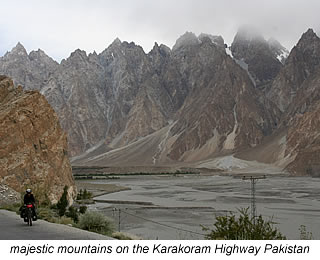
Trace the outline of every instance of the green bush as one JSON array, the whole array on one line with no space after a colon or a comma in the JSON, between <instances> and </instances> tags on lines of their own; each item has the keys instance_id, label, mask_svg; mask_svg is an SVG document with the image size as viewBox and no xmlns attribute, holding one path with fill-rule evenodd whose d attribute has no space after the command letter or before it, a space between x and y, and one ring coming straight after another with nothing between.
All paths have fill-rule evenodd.
<instances>
[{"instance_id":1,"label":"green bush","mask_svg":"<svg viewBox=\"0 0 320 260\"><path fill-rule=\"evenodd\" d=\"M84 215L80 215L79 222L77 226L82 229L98 233L105 235L111 235L114 230L114 226L112 220L102 214L97 212L87 211Z\"/></svg>"},{"instance_id":2,"label":"green bush","mask_svg":"<svg viewBox=\"0 0 320 260\"><path fill-rule=\"evenodd\" d=\"M50 208L43 207L39 207L38 209L37 207L37 215L39 219L41 219L46 220L46 221L55 223L55 218L59 217L58 216L57 212L54 210Z\"/></svg>"},{"instance_id":3,"label":"green bush","mask_svg":"<svg viewBox=\"0 0 320 260\"><path fill-rule=\"evenodd\" d=\"M261 215L254 220L248 216L248 209L241 209L239 218L238 218L232 213L228 216L217 216L216 221L213 228L204 238L214 240L220 239L225 240L280 240L287 239L277 229L273 227L273 223L271 220L267 221L264 220ZM209 230L208 228L204 228L205 232Z\"/></svg>"},{"instance_id":4,"label":"green bush","mask_svg":"<svg viewBox=\"0 0 320 260\"><path fill-rule=\"evenodd\" d=\"M44 207L41 207L37 209L37 212L38 218L49 222L54 223L68 225L74 225L75 223L73 219L69 217L65 216L62 216L60 217L57 211L53 209Z\"/></svg>"},{"instance_id":5,"label":"green bush","mask_svg":"<svg viewBox=\"0 0 320 260\"><path fill-rule=\"evenodd\" d=\"M59 224L68 225L72 225L73 227L74 223L73 219L70 218L65 216L61 216L63 217L57 218L55 223Z\"/></svg>"}]
</instances>

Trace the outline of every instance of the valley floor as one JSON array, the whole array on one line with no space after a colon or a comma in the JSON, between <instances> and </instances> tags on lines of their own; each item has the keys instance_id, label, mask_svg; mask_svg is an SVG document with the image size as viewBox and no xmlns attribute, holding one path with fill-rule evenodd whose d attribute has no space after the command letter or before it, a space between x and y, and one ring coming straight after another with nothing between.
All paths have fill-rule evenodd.
<instances>
[{"instance_id":1,"label":"valley floor","mask_svg":"<svg viewBox=\"0 0 320 260\"><path fill-rule=\"evenodd\" d=\"M121 176L117 179L101 180L91 180L81 181L82 185L88 184L92 188L96 185L113 185L130 189L102 195L94 198L98 201L89 208L97 210L114 219L118 229L138 236L145 239L204 239L202 225L210 227L213 223L215 215L225 214L230 211L235 211L239 208L246 208L250 206L250 183L239 178L244 174L268 174L266 179L258 181L256 186L257 212L267 218L273 218L281 232L290 239L299 239L299 225L305 225L308 231L312 231L313 238L320 239L320 232L318 228L320 224L320 179L305 177L285 177L281 171L277 175L274 168L263 168L262 164L252 162L248 165L240 164L233 156L222 160L201 163L203 167L222 165L226 168L224 172L199 174L185 175L161 175L141 176L135 175ZM231 166L234 161L239 168ZM120 226L119 223L119 210L120 212Z\"/></svg>"}]
</instances>

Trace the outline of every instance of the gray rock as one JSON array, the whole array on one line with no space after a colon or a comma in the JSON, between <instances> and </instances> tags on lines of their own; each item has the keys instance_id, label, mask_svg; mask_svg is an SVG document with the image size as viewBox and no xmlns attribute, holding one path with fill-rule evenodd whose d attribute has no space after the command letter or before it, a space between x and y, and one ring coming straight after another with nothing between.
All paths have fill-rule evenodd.
<instances>
[{"instance_id":1,"label":"gray rock","mask_svg":"<svg viewBox=\"0 0 320 260\"><path fill-rule=\"evenodd\" d=\"M251 27L241 27L235 37L231 46L232 55L236 59L245 62L248 66L248 71L250 75L254 80L257 87L263 90L267 89L272 81L276 77L280 70L282 66L282 62L278 58L280 54L286 50L280 45L282 44L277 45L274 40L269 42L266 41L263 37L258 31Z\"/></svg>"}]
</instances>

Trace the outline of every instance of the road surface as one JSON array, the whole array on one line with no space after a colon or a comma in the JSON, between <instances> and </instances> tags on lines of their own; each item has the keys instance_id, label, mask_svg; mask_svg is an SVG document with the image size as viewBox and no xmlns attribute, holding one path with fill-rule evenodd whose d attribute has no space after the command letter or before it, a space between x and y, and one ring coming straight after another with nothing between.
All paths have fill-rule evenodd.
<instances>
[{"instance_id":1,"label":"road surface","mask_svg":"<svg viewBox=\"0 0 320 260\"><path fill-rule=\"evenodd\" d=\"M47 222L42 220L37 220L30 228L15 212L11 212L4 210L0 210L0 240L108 240L112 238L98 234L86 231L68 226L59 224L55 224Z\"/></svg>"}]
</instances>

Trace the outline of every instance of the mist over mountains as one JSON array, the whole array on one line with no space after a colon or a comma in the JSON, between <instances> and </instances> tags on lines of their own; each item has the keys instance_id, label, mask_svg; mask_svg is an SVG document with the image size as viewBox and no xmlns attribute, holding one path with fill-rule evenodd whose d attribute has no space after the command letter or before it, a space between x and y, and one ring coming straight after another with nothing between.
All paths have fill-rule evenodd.
<instances>
[{"instance_id":1,"label":"mist over mountains","mask_svg":"<svg viewBox=\"0 0 320 260\"><path fill-rule=\"evenodd\" d=\"M142 48L134 43L122 42L117 39L101 53L87 53L78 49L59 64L40 50L28 53L20 42L9 52L0 58L0 73L12 77L15 83L22 85L25 90L38 90L44 95L58 115L62 128L68 133L69 149L75 165L164 165L208 160L226 154L234 154L249 160L256 160L275 164L295 174L302 175L316 175L318 171L319 151L318 119L320 70L320 39L311 29L307 30L290 53L275 39L266 40L262 35L247 28L240 28L231 46L227 46L221 36L202 34L198 36L190 32L185 33L176 42L172 49L157 42L149 53L145 53Z\"/></svg>"}]
</instances>

